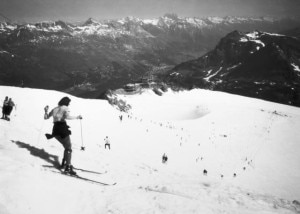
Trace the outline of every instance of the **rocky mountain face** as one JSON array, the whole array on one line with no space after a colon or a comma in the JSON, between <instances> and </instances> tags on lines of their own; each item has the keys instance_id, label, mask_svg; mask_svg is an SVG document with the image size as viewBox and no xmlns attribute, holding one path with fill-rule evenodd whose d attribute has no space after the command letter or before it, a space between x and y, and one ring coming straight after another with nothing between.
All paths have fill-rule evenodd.
<instances>
[{"instance_id":1,"label":"rocky mountain face","mask_svg":"<svg viewBox=\"0 0 300 214\"><path fill-rule=\"evenodd\" d=\"M300 37L293 37L277 34L255 31L248 33L244 33L237 31L233 31L219 41L215 49L197 59L180 64L166 74L167 82L189 88L197 87L223 91L272 101L296 106L300 106Z\"/></svg>"},{"instance_id":2,"label":"rocky mountain face","mask_svg":"<svg viewBox=\"0 0 300 214\"><path fill-rule=\"evenodd\" d=\"M98 97L106 90L120 87L127 83L136 81L145 75L163 73L180 63L200 57L215 46L220 38L235 29L244 30L258 29L270 32L278 32L299 26L299 22L291 19L280 19L225 17L225 18L212 17L200 19L196 18L181 18L173 14L158 18L144 20L136 18L127 18L116 20L97 21L90 19L84 23L78 24L67 23L62 21L27 24L0 23L0 85L9 85L59 90L83 97Z\"/></svg>"}]
</instances>

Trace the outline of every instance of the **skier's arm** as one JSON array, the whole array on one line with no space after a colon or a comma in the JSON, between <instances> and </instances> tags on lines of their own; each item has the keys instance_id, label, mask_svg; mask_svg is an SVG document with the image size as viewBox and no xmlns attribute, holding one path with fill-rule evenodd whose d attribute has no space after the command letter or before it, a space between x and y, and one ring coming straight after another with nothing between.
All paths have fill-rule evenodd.
<instances>
[{"instance_id":1,"label":"skier's arm","mask_svg":"<svg viewBox=\"0 0 300 214\"><path fill-rule=\"evenodd\" d=\"M49 119L53 114L53 108L49 114L48 112L49 106L47 106L43 109L45 110L44 119Z\"/></svg>"},{"instance_id":2,"label":"skier's arm","mask_svg":"<svg viewBox=\"0 0 300 214\"><path fill-rule=\"evenodd\" d=\"M45 112L44 119L49 119L53 114L53 109L49 114Z\"/></svg>"},{"instance_id":3,"label":"skier's arm","mask_svg":"<svg viewBox=\"0 0 300 214\"><path fill-rule=\"evenodd\" d=\"M72 116L71 117L70 112L68 109L65 113L64 118L69 120L78 119L82 119L82 116L80 115L76 116Z\"/></svg>"}]
</instances>

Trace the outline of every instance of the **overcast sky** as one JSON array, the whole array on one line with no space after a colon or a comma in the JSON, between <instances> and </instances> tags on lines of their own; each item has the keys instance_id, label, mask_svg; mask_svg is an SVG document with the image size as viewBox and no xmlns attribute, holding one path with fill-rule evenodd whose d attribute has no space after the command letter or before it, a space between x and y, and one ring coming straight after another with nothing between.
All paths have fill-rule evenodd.
<instances>
[{"instance_id":1,"label":"overcast sky","mask_svg":"<svg viewBox=\"0 0 300 214\"><path fill-rule=\"evenodd\" d=\"M185 17L225 16L276 16L296 16L300 17L300 0L0 0L0 21L4 16L16 22L20 22L25 21L30 22L34 22L50 20L83 21L91 17L97 20L106 19L122 18L129 16L133 16L141 18L156 18L167 13L175 13L180 16Z\"/></svg>"}]
</instances>

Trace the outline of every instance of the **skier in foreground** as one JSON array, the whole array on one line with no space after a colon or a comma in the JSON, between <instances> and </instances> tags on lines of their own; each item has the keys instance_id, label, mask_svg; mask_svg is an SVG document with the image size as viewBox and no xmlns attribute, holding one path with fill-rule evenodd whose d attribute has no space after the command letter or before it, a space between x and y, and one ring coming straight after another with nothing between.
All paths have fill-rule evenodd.
<instances>
[{"instance_id":1,"label":"skier in foreground","mask_svg":"<svg viewBox=\"0 0 300 214\"><path fill-rule=\"evenodd\" d=\"M65 167L65 172L71 175L76 175L76 173L73 169L73 167L71 164L72 147L70 138L71 132L69 129L69 127L66 122L66 119L70 120L73 119L82 119L82 115L74 116L70 116L70 112L68 107L70 103L70 98L66 97L64 97L59 101L58 106L53 109L48 114L48 106L44 107L45 112L44 119L49 119L52 115L54 124L53 127L52 134L46 134L47 139L50 139L54 137L56 139L62 144L65 150L64 151L64 156L62 162L62 168Z\"/></svg>"}]
</instances>

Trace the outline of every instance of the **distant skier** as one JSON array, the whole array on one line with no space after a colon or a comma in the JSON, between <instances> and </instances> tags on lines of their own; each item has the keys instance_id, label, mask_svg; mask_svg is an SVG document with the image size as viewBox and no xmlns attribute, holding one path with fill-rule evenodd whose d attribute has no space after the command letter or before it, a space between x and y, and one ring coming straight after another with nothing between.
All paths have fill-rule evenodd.
<instances>
[{"instance_id":1,"label":"distant skier","mask_svg":"<svg viewBox=\"0 0 300 214\"><path fill-rule=\"evenodd\" d=\"M166 154L164 153L162 157L162 163L166 163L168 160L168 158Z\"/></svg>"},{"instance_id":2,"label":"distant skier","mask_svg":"<svg viewBox=\"0 0 300 214\"><path fill-rule=\"evenodd\" d=\"M6 108L6 112L5 110L6 115L4 116L6 116L6 120L10 121L10 115L13 109L14 106L16 109L16 106L11 97L10 99L9 97L8 102L5 108Z\"/></svg>"},{"instance_id":3,"label":"distant skier","mask_svg":"<svg viewBox=\"0 0 300 214\"><path fill-rule=\"evenodd\" d=\"M76 175L76 173L73 169L73 166L71 165L72 147L70 138L71 132L69 129L69 127L66 122L66 119L70 120L73 119L82 119L82 115L74 116L70 116L70 112L68 107L70 103L70 98L66 97L64 97L59 101L58 106L53 109L48 113L49 106L44 107L45 112L44 119L49 119L52 115L54 124L53 127L52 134L46 134L47 139L50 139L54 137L56 139L62 144L65 150L64 149L64 154L61 166L65 168L65 172L72 175Z\"/></svg>"},{"instance_id":4,"label":"distant skier","mask_svg":"<svg viewBox=\"0 0 300 214\"><path fill-rule=\"evenodd\" d=\"M108 136L106 136L105 140L104 138L105 144L105 150L106 148L107 147L108 147L110 151L110 142Z\"/></svg>"},{"instance_id":5,"label":"distant skier","mask_svg":"<svg viewBox=\"0 0 300 214\"><path fill-rule=\"evenodd\" d=\"M8 100L8 96L6 96L4 102L3 101L2 111L2 115L1 119L7 119L7 115L6 117L7 113Z\"/></svg>"}]
</instances>

